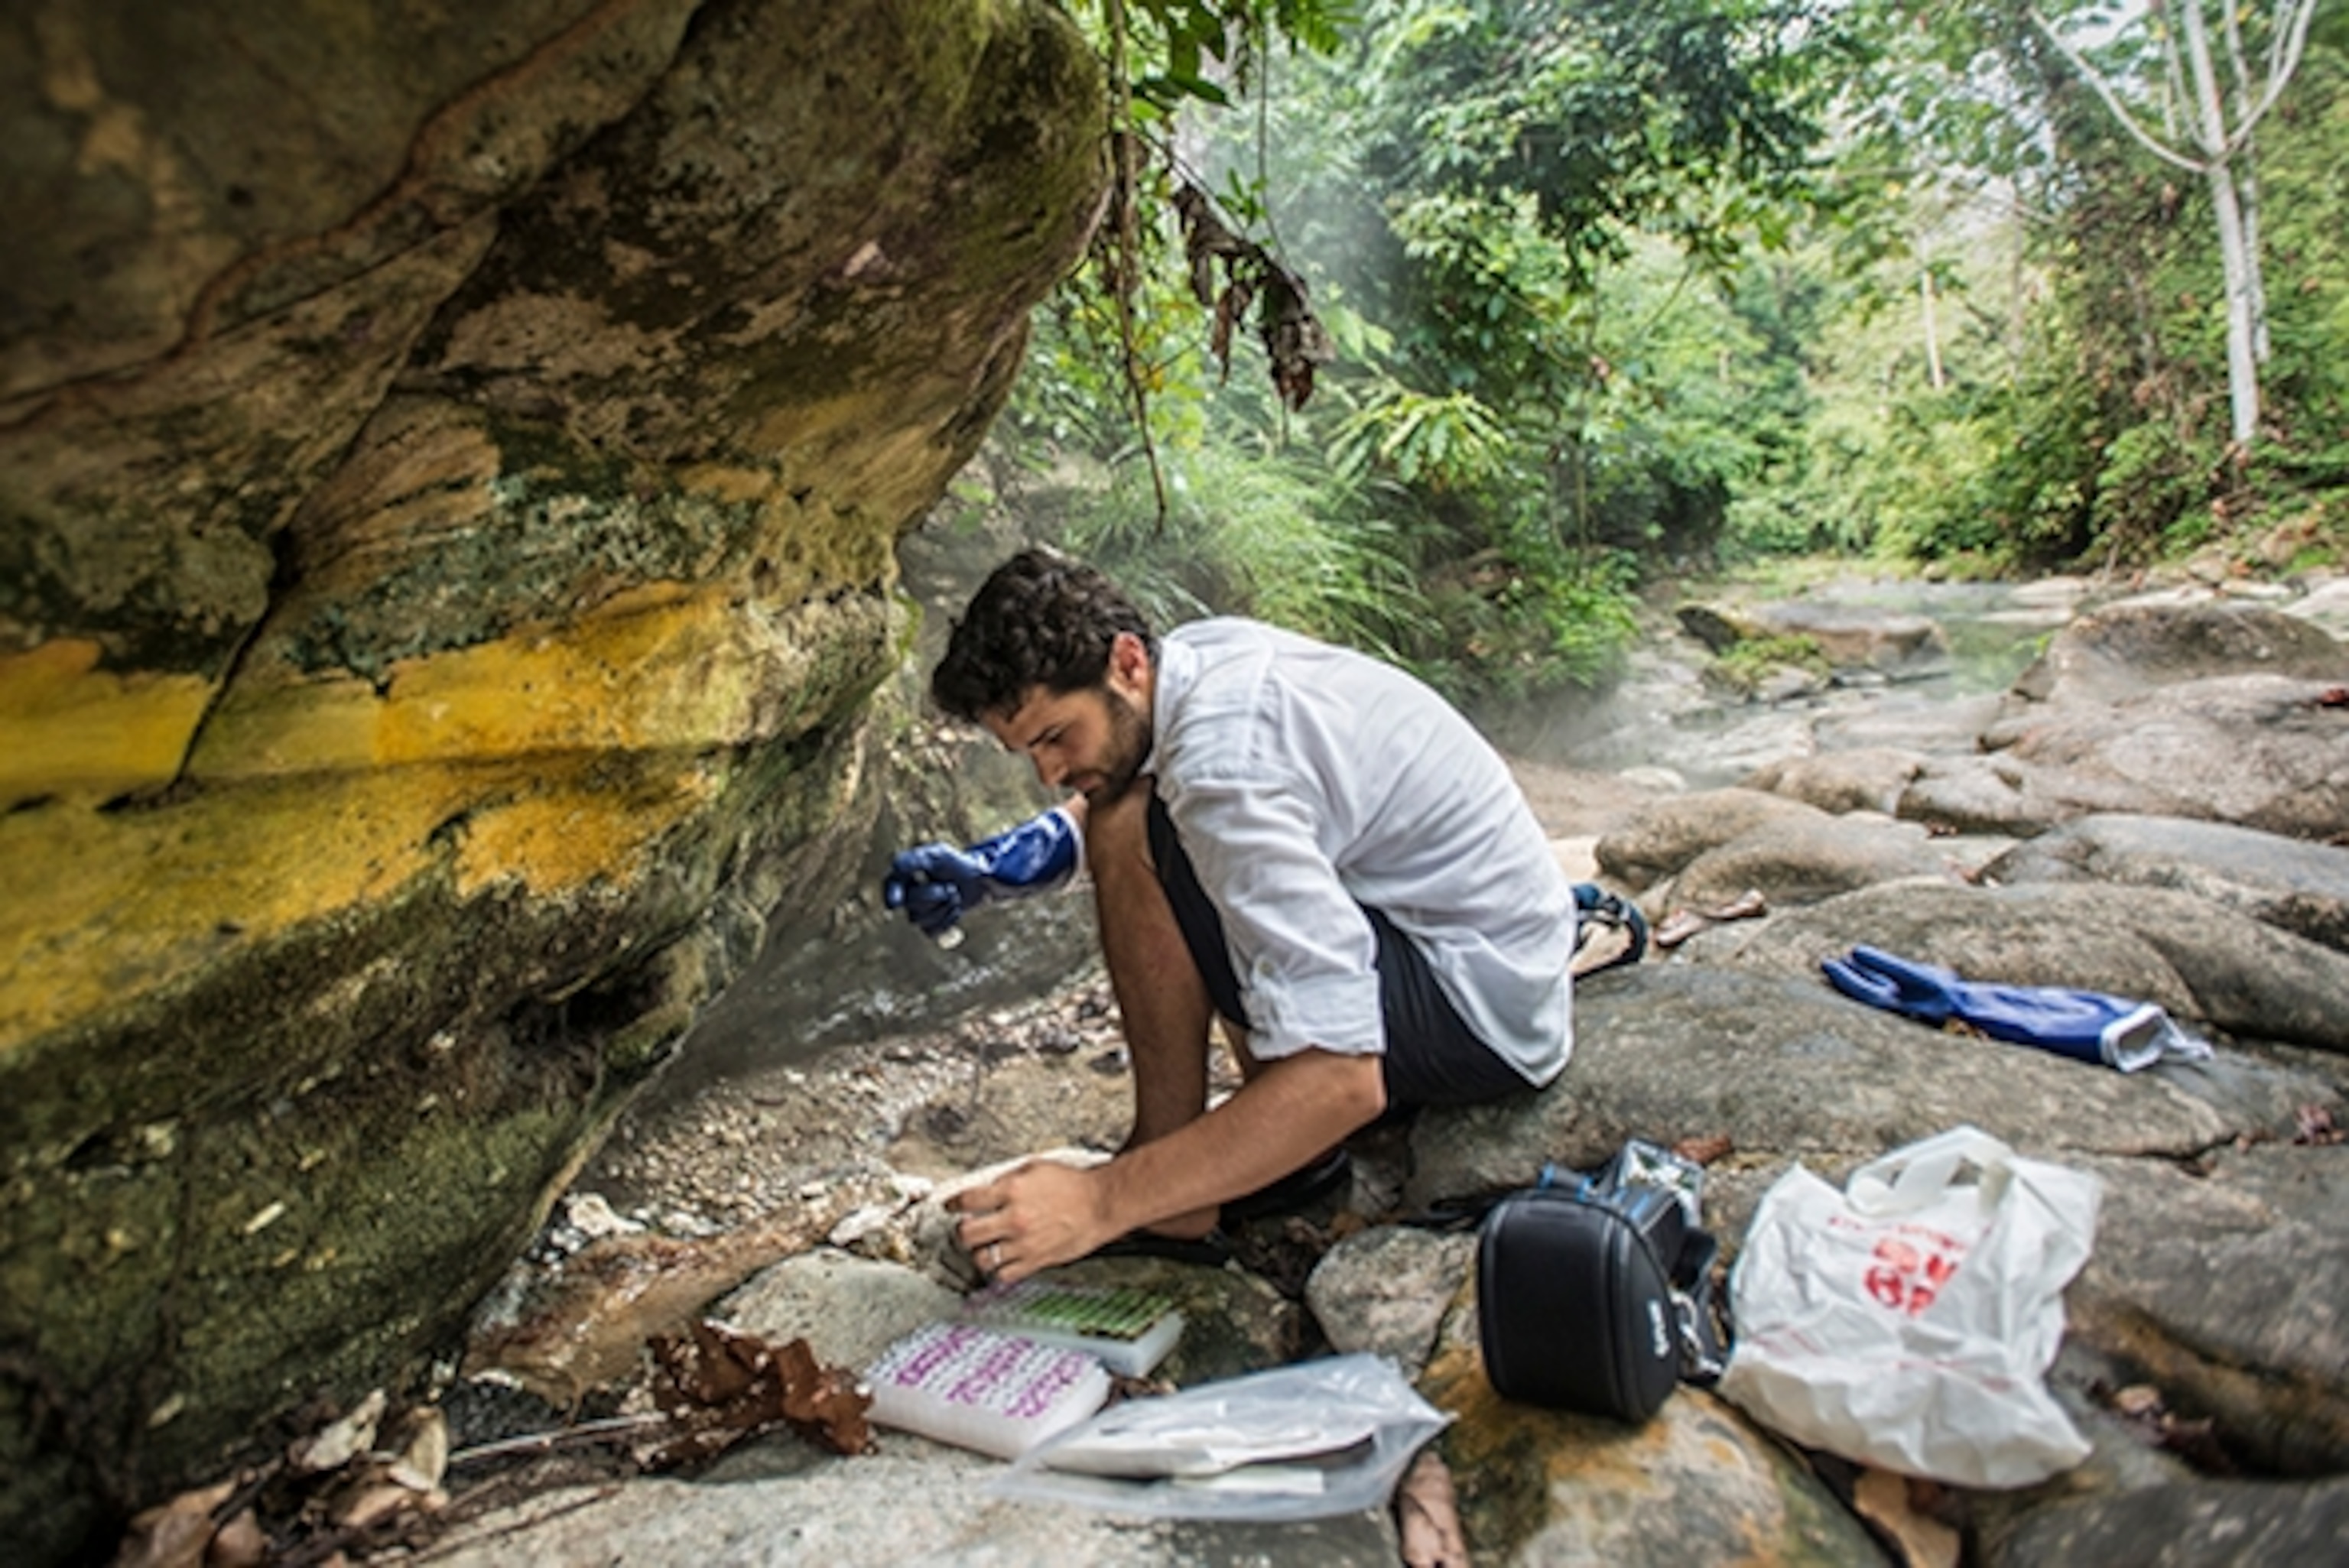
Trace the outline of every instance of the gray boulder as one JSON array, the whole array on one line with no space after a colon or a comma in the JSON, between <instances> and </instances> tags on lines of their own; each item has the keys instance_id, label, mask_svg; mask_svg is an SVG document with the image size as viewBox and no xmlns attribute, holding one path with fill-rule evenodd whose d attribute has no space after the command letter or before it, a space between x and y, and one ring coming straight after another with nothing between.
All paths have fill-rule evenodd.
<instances>
[{"instance_id":1,"label":"gray boulder","mask_svg":"<svg viewBox=\"0 0 2349 1568\"><path fill-rule=\"evenodd\" d=\"M1933 756L1972 754L1982 731L2000 717L2006 702L1998 693L1964 696L1921 693L1906 688L1889 688L1866 694L1867 701L1825 709L1815 716L1808 729L1816 751L1822 755L1880 748Z\"/></svg>"},{"instance_id":2,"label":"gray boulder","mask_svg":"<svg viewBox=\"0 0 2349 1568\"><path fill-rule=\"evenodd\" d=\"M996 1497L988 1487L1006 1469L1002 1462L902 1434L882 1433L877 1454L853 1459L826 1457L792 1439L770 1439L701 1481L639 1478L616 1485L562 1488L481 1515L434 1548L433 1561L446 1568L506 1568L519 1561L554 1563L626 1563L634 1568L784 1568L815 1563L833 1568L902 1568L907 1564L997 1564L1081 1563L1106 1568L1215 1568L1247 1562L1288 1568L1344 1568L1400 1559L1394 1527L1385 1510L1373 1510L1300 1524L1143 1523L1062 1505Z\"/></svg>"},{"instance_id":3,"label":"gray boulder","mask_svg":"<svg viewBox=\"0 0 2349 1568\"><path fill-rule=\"evenodd\" d=\"M2047 883L1994 889L1919 880L1866 888L1763 922L1701 933L1683 951L1712 963L1784 975L1816 976L1818 961L1861 943L1953 969L1969 979L2017 985L2075 987L2155 1003L2182 1020L2196 1020L2242 1037L2349 1051L2349 956L2282 930L2242 918L2194 894L2151 887L2118 889L2095 883Z\"/></svg>"},{"instance_id":4,"label":"gray boulder","mask_svg":"<svg viewBox=\"0 0 2349 1568\"><path fill-rule=\"evenodd\" d=\"M1723 789L1667 798L1651 803L1601 836L1594 849L1601 874L1636 892L1672 873L1707 850L1730 841L1767 824L1795 820L1822 820L1826 814L1798 800L1748 789Z\"/></svg>"},{"instance_id":5,"label":"gray boulder","mask_svg":"<svg viewBox=\"0 0 2349 1568\"><path fill-rule=\"evenodd\" d=\"M2317 624L2262 606L2219 602L2193 603L2145 603L2112 605L2075 619L2053 638L2045 653L2016 680L2012 694L2019 704L2110 704L2161 686L2251 671L2302 680L2339 680L2344 673L2344 647Z\"/></svg>"},{"instance_id":6,"label":"gray boulder","mask_svg":"<svg viewBox=\"0 0 2349 1568\"><path fill-rule=\"evenodd\" d=\"M2349 1559L2349 1479L2311 1484L2194 1480L2175 1484L2053 1504L2028 1514L2012 1534L1990 1542L1981 1560L1987 1568L2072 1568L2084 1563L2126 1563L2134 1568L2267 1568L2271 1565L2334 1563Z\"/></svg>"},{"instance_id":7,"label":"gray boulder","mask_svg":"<svg viewBox=\"0 0 2349 1568\"><path fill-rule=\"evenodd\" d=\"M2162 1387L2170 1404L2212 1416L2229 1448L2270 1472L2305 1475L2349 1470L2349 1147L2267 1144L2225 1150L2192 1166L2148 1160L2081 1161L2103 1179L2104 1202L2092 1260L2066 1295L2070 1336Z\"/></svg>"},{"instance_id":8,"label":"gray boulder","mask_svg":"<svg viewBox=\"0 0 2349 1568\"><path fill-rule=\"evenodd\" d=\"M1575 1054L1559 1078L1542 1093L1500 1103L1424 1111L1413 1134L1411 1200L1416 1203L1526 1184L1546 1161L1594 1168L1631 1137L1669 1144L1686 1138L1726 1137L1736 1152L1713 1171L1707 1212L1726 1236L1739 1232L1744 1198L1795 1160L1830 1172L1960 1122L1971 1122L2027 1152L2191 1155L2242 1130L2217 1108L2165 1081L2095 1069L2044 1054L1940 1033L1843 998L1822 981L1671 962L1612 971L1579 990Z\"/></svg>"},{"instance_id":9,"label":"gray boulder","mask_svg":"<svg viewBox=\"0 0 2349 1568\"><path fill-rule=\"evenodd\" d=\"M1863 812L1834 817L1813 813L1782 816L1698 854L1644 902L1657 914L1663 905L1701 909L1724 904L1748 890L1759 891L1774 908L1812 903L1852 890L1898 879L1916 877L1959 879L1960 870L1920 825Z\"/></svg>"},{"instance_id":10,"label":"gray boulder","mask_svg":"<svg viewBox=\"0 0 2349 1568\"><path fill-rule=\"evenodd\" d=\"M1410 1226L1382 1226L1361 1231L1343 1240L1325 1254L1306 1283L1306 1299L1331 1347L1340 1353L1366 1351L1387 1356L1413 1377L1426 1365L1444 1315L1474 1261L1476 1242L1473 1234L1439 1233Z\"/></svg>"},{"instance_id":11,"label":"gray boulder","mask_svg":"<svg viewBox=\"0 0 2349 1568\"><path fill-rule=\"evenodd\" d=\"M1983 881L1998 885L2085 882L2168 888L2184 892L2337 950L2349 951L2349 849L2296 840L2230 824L2166 817L2092 814L2013 847L1984 868Z\"/></svg>"},{"instance_id":12,"label":"gray boulder","mask_svg":"<svg viewBox=\"0 0 2349 1568\"><path fill-rule=\"evenodd\" d=\"M2039 767L2008 753L1935 757L1927 760L1899 796L1896 815L1956 832L2033 836L2076 816L2092 813L2161 812L2171 808L2170 798L2108 780L2082 778L2059 769Z\"/></svg>"},{"instance_id":13,"label":"gray boulder","mask_svg":"<svg viewBox=\"0 0 2349 1568\"><path fill-rule=\"evenodd\" d=\"M1917 676L1946 667L1950 653L1948 638L1940 626L1929 617L1860 605L1795 599L1768 603L1757 616L1768 634L1808 638L1837 670L1870 670L1890 675Z\"/></svg>"},{"instance_id":14,"label":"gray boulder","mask_svg":"<svg viewBox=\"0 0 2349 1568\"><path fill-rule=\"evenodd\" d=\"M2083 808L2216 820L2301 838L2329 840L2349 830L2349 708L2329 698L2349 671L2349 657L2330 682L2264 674L2228 676L2170 686L2106 706L2067 704L2033 708L1985 731L1982 743L2043 775L2041 789ZM1904 799L1902 815L1923 815Z\"/></svg>"},{"instance_id":15,"label":"gray boulder","mask_svg":"<svg viewBox=\"0 0 2349 1568\"><path fill-rule=\"evenodd\" d=\"M761 1273L717 1304L711 1314L745 1332L779 1344L803 1337L820 1364L863 1371L895 1340L953 1312L960 1297L930 1276L901 1264L873 1261L825 1248L788 1258Z\"/></svg>"},{"instance_id":16,"label":"gray boulder","mask_svg":"<svg viewBox=\"0 0 2349 1568\"><path fill-rule=\"evenodd\" d=\"M1833 814L1866 810L1893 815L1905 790L1926 763L1923 753L1896 746L1868 746L1853 749L1790 758L1767 764L1742 781L1742 788L1770 792L1800 800Z\"/></svg>"},{"instance_id":17,"label":"gray boulder","mask_svg":"<svg viewBox=\"0 0 2349 1568\"><path fill-rule=\"evenodd\" d=\"M1772 603L1752 608L1697 603L1683 604L1674 612L1680 628L1718 655L1744 644L1775 638L1808 640L1829 668L1908 674L1924 673L1947 664L1949 643L1940 625L1929 618L1857 604L1796 600Z\"/></svg>"}]
</instances>

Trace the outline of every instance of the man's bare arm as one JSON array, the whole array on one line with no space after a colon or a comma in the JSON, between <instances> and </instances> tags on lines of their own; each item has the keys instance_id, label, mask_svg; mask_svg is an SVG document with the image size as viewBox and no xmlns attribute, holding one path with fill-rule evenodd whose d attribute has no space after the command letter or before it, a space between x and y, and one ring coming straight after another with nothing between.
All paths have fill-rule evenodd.
<instances>
[{"instance_id":1,"label":"man's bare arm","mask_svg":"<svg viewBox=\"0 0 2349 1568\"><path fill-rule=\"evenodd\" d=\"M1376 1117L1385 1106L1381 1059L1308 1049L1267 1064L1239 1091L1205 1116L1149 1142L1132 1147L1107 1164L1083 1171L1047 1163L1032 1164L959 1198L962 1243L983 1265L1008 1280L1080 1257L1132 1231L1211 1209L1299 1169Z\"/></svg>"}]
</instances>

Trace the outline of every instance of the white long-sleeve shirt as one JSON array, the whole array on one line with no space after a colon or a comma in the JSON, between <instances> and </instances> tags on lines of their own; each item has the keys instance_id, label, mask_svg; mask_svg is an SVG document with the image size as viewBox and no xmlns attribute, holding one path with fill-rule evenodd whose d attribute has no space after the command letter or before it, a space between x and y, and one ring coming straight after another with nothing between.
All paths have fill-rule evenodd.
<instances>
[{"instance_id":1,"label":"white long-sleeve shirt","mask_svg":"<svg viewBox=\"0 0 2349 1568\"><path fill-rule=\"evenodd\" d=\"M1266 1060L1312 1047L1347 1054L1384 1049L1373 934L1360 907L1376 908L1417 943L1448 999L1476 1035L1533 1085L1547 1083L1571 1053L1572 889L1504 761L1466 719L1417 679L1382 662L1250 621L1225 617L1184 624L1162 637L1156 666L1152 764L1158 792L1223 923L1249 1023L1249 1051Z\"/></svg>"}]
</instances>

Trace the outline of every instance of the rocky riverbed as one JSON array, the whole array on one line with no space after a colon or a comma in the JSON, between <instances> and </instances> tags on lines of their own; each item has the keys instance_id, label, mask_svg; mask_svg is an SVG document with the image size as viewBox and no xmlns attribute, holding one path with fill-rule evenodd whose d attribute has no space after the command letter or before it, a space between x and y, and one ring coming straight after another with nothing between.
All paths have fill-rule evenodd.
<instances>
[{"instance_id":1,"label":"rocky riverbed","mask_svg":"<svg viewBox=\"0 0 2349 1568\"><path fill-rule=\"evenodd\" d=\"M1521 778L1564 862L1637 897L1673 946L1581 987L1576 1059L1550 1091L1361 1140L1352 1187L1303 1214L1240 1228L1228 1265L1099 1259L1077 1273L1175 1292L1194 1324L1167 1376L1184 1385L1334 1349L1387 1354L1455 1421L1432 1449L1448 1466L1469 1554L1480 1563L1761 1562L2046 1563L2325 1561L2349 1543L2349 676L2330 588L2269 607L2190 587L2074 615L2004 687L1929 696L1897 665L1924 655L1911 628L1844 643L1826 671L1762 676L1770 696L1705 699L1691 653L1564 741L1517 727ZM973 1282L934 1199L938 1181L1043 1148L1098 1155L1123 1135L1127 1074L1112 997L1082 958L1039 965L1032 999L746 1068L645 1103L612 1132L482 1319L436 1408L440 1447L398 1449L390 1419L363 1445L416 1458L367 1519L315 1501L305 1535L277 1515L278 1539L382 1562L1316 1563L1398 1562L1406 1542L1384 1509L1299 1526L1145 1522L995 1495L996 1462L885 1430L857 1458L830 1453L821 1422L772 1418L716 1457L676 1449L676 1404L645 1344L706 1315L851 1371ZM1394 1222L1449 1198L1523 1182L1546 1159L1590 1167L1631 1136L1704 1151L1710 1222L1733 1251L1762 1192L1795 1162L1827 1175L1961 1121L2100 1179L2104 1216L2051 1385L2095 1451L2077 1470L2022 1492L1971 1492L1890 1477L1778 1440L1726 1401L1686 1387L1640 1430L1515 1406L1492 1395L1476 1356L1471 1237ZM2013 984L2073 985L2151 999L2220 1047L2214 1061L2125 1076L1859 1007L1819 982L1816 961L1859 941ZM1627 758L1624 732L1645 721L1688 747ZM1622 766L1570 766L1576 748Z\"/></svg>"}]
</instances>

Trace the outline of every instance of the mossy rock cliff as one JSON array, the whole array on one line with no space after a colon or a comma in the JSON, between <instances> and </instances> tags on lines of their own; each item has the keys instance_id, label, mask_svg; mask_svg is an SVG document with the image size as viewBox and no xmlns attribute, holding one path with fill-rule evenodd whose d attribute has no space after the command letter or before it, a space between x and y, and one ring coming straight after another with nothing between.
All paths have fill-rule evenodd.
<instances>
[{"instance_id":1,"label":"mossy rock cliff","mask_svg":"<svg viewBox=\"0 0 2349 1568\"><path fill-rule=\"evenodd\" d=\"M12 232L0 286L0 1532L16 1561L66 1561L102 1542L122 1511L260 1449L307 1408L414 1377L451 1339L622 1103L757 947L771 913L836 898L875 799L873 696L911 635L893 549L980 441L1019 366L1028 308L1074 260L1102 191L1099 69L1071 26L1041 0L487 0L454 6L375 0L26 0L0 19L0 195Z\"/></svg>"}]
</instances>

